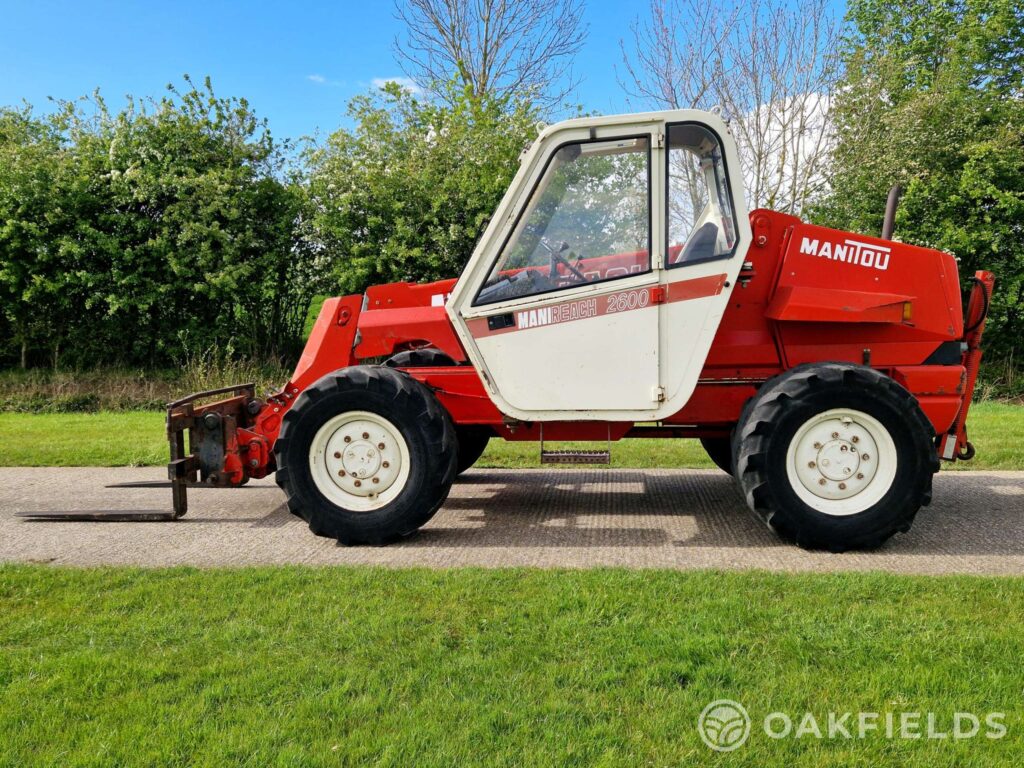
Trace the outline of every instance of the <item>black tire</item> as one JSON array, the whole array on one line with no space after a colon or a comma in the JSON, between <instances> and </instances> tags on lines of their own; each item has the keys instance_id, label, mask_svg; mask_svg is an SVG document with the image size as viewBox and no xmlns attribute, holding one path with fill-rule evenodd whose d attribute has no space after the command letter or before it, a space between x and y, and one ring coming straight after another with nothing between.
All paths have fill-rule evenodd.
<instances>
[{"instance_id":1,"label":"black tire","mask_svg":"<svg viewBox=\"0 0 1024 768\"><path fill-rule=\"evenodd\" d=\"M326 375L305 390L284 417L281 431L275 446L278 485L285 491L290 512L307 521L313 533L349 544L380 544L412 533L428 521L446 499L455 474L457 444L450 417L428 388L403 373L379 366L353 366ZM355 511L336 504L317 488L310 467L310 452L314 438L322 426L339 414L355 410L371 412L389 421L405 440L409 454L409 475L404 487L388 504L372 511Z\"/></svg>"},{"instance_id":2,"label":"black tire","mask_svg":"<svg viewBox=\"0 0 1024 768\"><path fill-rule=\"evenodd\" d=\"M479 459L487 447L490 439L494 433L490 427L479 425L460 425L455 427L458 444L457 475L461 474L473 466Z\"/></svg>"},{"instance_id":3,"label":"black tire","mask_svg":"<svg viewBox=\"0 0 1024 768\"><path fill-rule=\"evenodd\" d=\"M896 533L908 531L919 508L930 503L933 475L940 467L934 447L934 429L911 394L892 379L872 369L848 363L823 363L800 366L766 383L745 409L735 434L737 479L749 507L779 534L805 548L835 551L876 548ZM827 514L802 501L790 480L787 465L788 446L812 417L836 408L845 408L865 413L879 423L895 444L896 471L883 496L866 509L850 514Z\"/></svg>"},{"instance_id":4,"label":"black tire","mask_svg":"<svg viewBox=\"0 0 1024 768\"><path fill-rule=\"evenodd\" d=\"M733 454L731 440L725 437L721 438L717 438L701 437L700 442L708 456L721 470L731 475L733 474Z\"/></svg>"},{"instance_id":5,"label":"black tire","mask_svg":"<svg viewBox=\"0 0 1024 768\"><path fill-rule=\"evenodd\" d=\"M475 464L486 448L490 439L495 433L490 427L480 425L456 425L455 429L458 445L458 453L456 474L460 475ZM426 367L438 367L455 366L456 362L449 356L433 347L400 352L385 361L384 365L391 368Z\"/></svg>"}]
</instances>

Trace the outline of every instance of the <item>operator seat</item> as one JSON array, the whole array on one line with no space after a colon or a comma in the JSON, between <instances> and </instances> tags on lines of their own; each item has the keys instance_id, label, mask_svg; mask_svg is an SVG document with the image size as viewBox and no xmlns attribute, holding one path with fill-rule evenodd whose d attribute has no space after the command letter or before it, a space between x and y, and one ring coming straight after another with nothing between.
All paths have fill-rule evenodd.
<instances>
[{"instance_id":1,"label":"operator seat","mask_svg":"<svg viewBox=\"0 0 1024 768\"><path fill-rule=\"evenodd\" d=\"M678 256L672 263L681 264L713 258L715 254L718 237L718 227L710 222L706 222L690 237Z\"/></svg>"}]
</instances>

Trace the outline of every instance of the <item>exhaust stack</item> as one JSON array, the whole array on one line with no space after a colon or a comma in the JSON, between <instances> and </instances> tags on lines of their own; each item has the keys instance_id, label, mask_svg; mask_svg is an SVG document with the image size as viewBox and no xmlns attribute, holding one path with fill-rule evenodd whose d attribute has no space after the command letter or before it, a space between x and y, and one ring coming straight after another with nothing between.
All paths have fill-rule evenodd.
<instances>
[{"instance_id":1,"label":"exhaust stack","mask_svg":"<svg viewBox=\"0 0 1024 768\"><path fill-rule=\"evenodd\" d=\"M903 190L900 184L896 184L891 187L888 195L882 229L881 238L887 240L891 240L893 232L896 212Z\"/></svg>"}]
</instances>

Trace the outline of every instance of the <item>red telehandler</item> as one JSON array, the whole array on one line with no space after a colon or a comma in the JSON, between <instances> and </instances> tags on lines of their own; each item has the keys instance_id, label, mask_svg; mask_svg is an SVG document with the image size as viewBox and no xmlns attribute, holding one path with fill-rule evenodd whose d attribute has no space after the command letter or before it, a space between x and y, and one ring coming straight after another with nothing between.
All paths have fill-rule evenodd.
<instances>
[{"instance_id":1,"label":"red telehandler","mask_svg":"<svg viewBox=\"0 0 1024 768\"><path fill-rule=\"evenodd\" d=\"M950 254L898 242L823 228L768 209L746 212L739 159L727 124L713 113L688 110L572 120L548 127L523 156L520 168L460 278L425 284L394 283L326 301L293 377L280 391L258 400L251 385L193 395L170 405L167 419L175 518L185 514L189 485L238 486L274 472L292 512L307 521L313 533L348 543L381 543L415 532L441 507L456 476L476 462L490 439L537 441L542 462L606 463L609 451L548 451L545 441L616 441L622 438L698 438L717 465L734 476L750 508L778 533L804 547L840 550L874 547L909 527L920 507L929 503L939 461L972 458L965 425L981 357L980 345L994 277L978 271L965 313L956 261Z\"/></svg>"}]
</instances>

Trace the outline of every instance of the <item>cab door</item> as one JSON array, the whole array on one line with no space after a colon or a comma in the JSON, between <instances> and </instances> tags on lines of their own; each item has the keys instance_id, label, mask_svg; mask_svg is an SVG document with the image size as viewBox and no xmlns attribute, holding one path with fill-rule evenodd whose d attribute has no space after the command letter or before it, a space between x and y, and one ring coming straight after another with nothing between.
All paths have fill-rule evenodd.
<instances>
[{"instance_id":1,"label":"cab door","mask_svg":"<svg viewBox=\"0 0 1024 768\"><path fill-rule=\"evenodd\" d=\"M705 273L668 267L665 207L666 191L665 120L666 112L641 115L569 121L546 130L523 159L522 166L446 306L453 324L497 407L508 416L524 420L638 420L663 416L682 390L679 380L697 351L710 316L724 309L724 302L703 302L686 316L691 334L665 334L664 326L679 319L664 312L667 300L682 303ZM722 295L727 279L707 295Z\"/></svg>"},{"instance_id":2,"label":"cab door","mask_svg":"<svg viewBox=\"0 0 1024 768\"><path fill-rule=\"evenodd\" d=\"M664 240L662 281L666 299L660 308L660 364L668 414L680 410L693 394L749 247L751 238L735 146L726 125L714 114L700 113L665 120L665 214L660 235Z\"/></svg>"}]
</instances>

